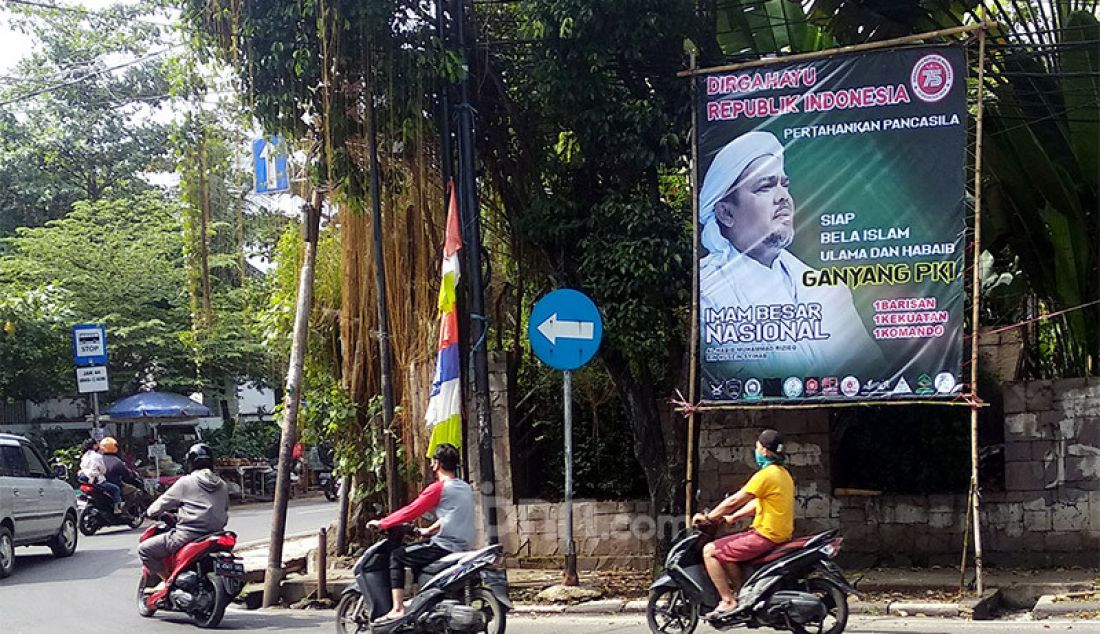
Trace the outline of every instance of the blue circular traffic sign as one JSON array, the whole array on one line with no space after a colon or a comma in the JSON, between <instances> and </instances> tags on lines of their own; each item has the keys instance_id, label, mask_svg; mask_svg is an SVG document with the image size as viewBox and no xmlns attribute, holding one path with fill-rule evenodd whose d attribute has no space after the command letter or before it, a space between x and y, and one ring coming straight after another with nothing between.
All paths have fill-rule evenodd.
<instances>
[{"instance_id":1,"label":"blue circular traffic sign","mask_svg":"<svg viewBox=\"0 0 1100 634\"><path fill-rule=\"evenodd\" d=\"M561 289L549 293L536 303L529 317L528 333L533 352L543 362L556 370L572 370L582 367L593 357L599 348L603 332L602 320L595 304L583 293L570 289Z\"/></svg>"}]
</instances>

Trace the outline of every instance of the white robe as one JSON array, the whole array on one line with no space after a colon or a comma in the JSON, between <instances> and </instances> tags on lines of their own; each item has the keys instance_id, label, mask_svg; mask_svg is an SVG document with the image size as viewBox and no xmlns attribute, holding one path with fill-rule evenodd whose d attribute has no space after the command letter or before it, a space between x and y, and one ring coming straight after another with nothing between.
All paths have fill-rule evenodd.
<instances>
[{"instance_id":1,"label":"white robe","mask_svg":"<svg viewBox=\"0 0 1100 634\"><path fill-rule=\"evenodd\" d=\"M731 247L700 260L700 312L703 361L707 361L707 351L716 349L732 354L737 360L713 362L735 364L732 372L721 372L722 377L769 378L843 376L868 367L882 367L882 352L868 334L865 326L854 306L850 290L844 285L810 287L803 284L803 273L814 270L784 248L769 267ZM821 332L829 334L826 340L813 340L766 342L735 342L720 344L706 342L706 309L745 308L755 306L814 304L821 304ZM863 380L877 377L857 377Z\"/></svg>"}]
</instances>

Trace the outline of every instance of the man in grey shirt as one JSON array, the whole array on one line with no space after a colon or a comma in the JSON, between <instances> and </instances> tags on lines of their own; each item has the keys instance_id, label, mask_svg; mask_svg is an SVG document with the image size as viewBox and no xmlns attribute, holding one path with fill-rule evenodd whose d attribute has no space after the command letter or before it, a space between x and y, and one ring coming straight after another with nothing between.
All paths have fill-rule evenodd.
<instances>
[{"instance_id":1,"label":"man in grey shirt","mask_svg":"<svg viewBox=\"0 0 1100 634\"><path fill-rule=\"evenodd\" d=\"M205 535L223 530L228 522L229 497L226 483L212 471L214 454L206 443L197 443L189 449L185 461L189 474L179 479L147 509L146 514L153 518L167 512L174 512L178 515L175 528L140 543L138 550L139 557L148 570L165 580L170 572L164 568L164 560L187 544Z\"/></svg>"},{"instance_id":2,"label":"man in grey shirt","mask_svg":"<svg viewBox=\"0 0 1100 634\"><path fill-rule=\"evenodd\" d=\"M437 480L424 490L414 502L382 519L369 522L368 527L380 530L387 530L397 525L410 522L429 512L436 516L436 521L427 529L418 529L419 534L430 539L394 550L391 554L390 580L394 608L383 620L397 619L404 616L404 589L406 568L410 568L416 576L426 566L452 553L470 550L475 534L473 493L470 485L456 476L459 463L459 451L451 444L440 444L432 456L431 467Z\"/></svg>"}]
</instances>

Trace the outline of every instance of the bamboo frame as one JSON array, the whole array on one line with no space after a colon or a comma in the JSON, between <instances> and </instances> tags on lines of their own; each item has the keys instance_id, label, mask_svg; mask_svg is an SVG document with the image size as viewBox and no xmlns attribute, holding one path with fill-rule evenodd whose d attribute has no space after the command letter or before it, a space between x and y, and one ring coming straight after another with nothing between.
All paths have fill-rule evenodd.
<instances>
[{"instance_id":1,"label":"bamboo frame","mask_svg":"<svg viewBox=\"0 0 1100 634\"><path fill-rule=\"evenodd\" d=\"M689 344L689 354L690 360L688 394L689 402L694 403L698 396L698 359L699 343L697 333L699 314L699 272L698 267L699 231L697 219L699 214L698 195L692 195L693 214L692 279L691 331L695 333ZM685 525L690 529L694 508L695 472L696 416L692 411L688 416L688 427L685 496ZM698 147L697 142L698 110L695 106L697 89L693 81L691 88L692 96L692 140L691 149L692 153L690 175L692 192L698 192ZM693 69L696 65L696 53L692 51L690 62Z\"/></svg>"},{"instance_id":2,"label":"bamboo frame","mask_svg":"<svg viewBox=\"0 0 1100 634\"><path fill-rule=\"evenodd\" d=\"M844 54L903 46L938 38L977 32L979 45L978 84L975 124L975 179L974 244L972 258L970 391L962 395L965 400L897 400L782 404L776 403L709 405L705 403L696 404L699 326L698 321L698 187L697 178L698 142L696 88L692 85L692 177L693 199L693 285L691 337L691 358L688 418L687 497L688 523L694 492L694 445L696 413L721 411L758 410L798 410L844 408L866 406L929 405L969 407L971 412L971 485L968 503L968 530L972 522L975 555L976 589L979 597L984 591L979 490L978 411L989 404L981 402L977 392L980 296L980 272L977 262L981 252L981 185L983 116L986 40L987 31L997 24L984 19L978 23L870 43L841 47L824 51L755 60L747 62L701 69L696 68L693 54L690 69L677 73L677 77L689 77L718 72L728 72L789 62L821 59ZM964 576L967 544L964 540L962 573Z\"/></svg>"},{"instance_id":3,"label":"bamboo frame","mask_svg":"<svg viewBox=\"0 0 1100 634\"><path fill-rule=\"evenodd\" d=\"M978 371L978 349L980 338L979 320L980 316L980 268L977 264L981 254L982 185L981 181L982 169L984 94L986 43L986 28L978 32L979 56L975 122L974 225L974 247L972 259L971 348L970 370L971 378L970 393L977 395ZM971 510L973 523L976 582L976 591L979 597L984 593L983 555L981 532L979 477L979 434L978 407L972 405L970 419L971 427ZM963 556L965 562L965 546Z\"/></svg>"},{"instance_id":4,"label":"bamboo frame","mask_svg":"<svg viewBox=\"0 0 1100 634\"><path fill-rule=\"evenodd\" d=\"M885 40L841 47L819 51L766 58L739 63L699 69L694 68L676 73L678 77L688 77L719 72L729 72L781 63L810 60L832 57L837 55L881 49L913 44L927 40L987 30L996 24L984 20L974 24L938 30Z\"/></svg>"}]
</instances>

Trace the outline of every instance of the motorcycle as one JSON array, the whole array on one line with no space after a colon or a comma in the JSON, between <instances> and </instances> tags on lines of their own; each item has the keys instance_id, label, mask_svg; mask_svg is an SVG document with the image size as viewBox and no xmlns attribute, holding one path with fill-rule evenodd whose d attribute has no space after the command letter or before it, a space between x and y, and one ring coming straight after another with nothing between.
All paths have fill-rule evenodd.
<instances>
[{"instance_id":1,"label":"motorcycle","mask_svg":"<svg viewBox=\"0 0 1100 634\"><path fill-rule=\"evenodd\" d=\"M221 621L227 607L243 589L245 572L243 561L232 553L237 541L236 534L230 531L221 531L204 536L187 544L164 562L171 572L163 587L151 593L146 590L158 582L158 577L143 567L137 590L137 612L144 617L152 617L159 609L187 613L200 628L215 628ZM164 515L159 522L146 529L138 541L144 541L171 529L175 525L172 516Z\"/></svg>"},{"instance_id":2,"label":"motorcycle","mask_svg":"<svg viewBox=\"0 0 1100 634\"><path fill-rule=\"evenodd\" d=\"M857 594L833 559L839 551L843 540L835 530L790 541L743 566L746 579L737 597L738 608L708 620L712 627L722 630L738 626L771 628L803 634L839 634L845 630L849 613L847 595ZM721 600L704 566L702 549L712 539L707 526L689 532L674 544L667 557L664 575L652 584L647 609L647 622L653 634L692 634L699 624L700 614L707 614L717 607Z\"/></svg>"},{"instance_id":3,"label":"motorcycle","mask_svg":"<svg viewBox=\"0 0 1100 634\"><path fill-rule=\"evenodd\" d=\"M124 485L123 510L121 514L115 512L114 502L111 494L98 485L82 482L80 487L83 510L80 515L78 525L80 532L86 536L92 536L101 528L122 525L137 529L144 521L144 513L152 501L151 496L142 489L128 485Z\"/></svg>"},{"instance_id":4,"label":"motorcycle","mask_svg":"<svg viewBox=\"0 0 1100 634\"><path fill-rule=\"evenodd\" d=\"M335 478L333 472L329 469L318 472L318 478L323 494L328 501L337 501L339 493L339 480Z\"/></svg>"},{"instance_id":5,"label":"motorcycle","mask_svg":"<svg viewBox=\"0 0 1100 634\"><path fill-rule=\"evenodd\" d=\"M355 580L343 590L336 612L338 634L366 632L373 634L405 634L475 632L490 634L505 634L506 614L512 607L508 594L506 574L496 566L503 549L498 543L476 551L453 553L427 566L418 577L419 590L407 607L404 618L382 621L378 620L393 608L389 577L390 555L414 529L408 524L389 529L383 538L366 550L354 567Z\"/></svg>"}]
</instances>

